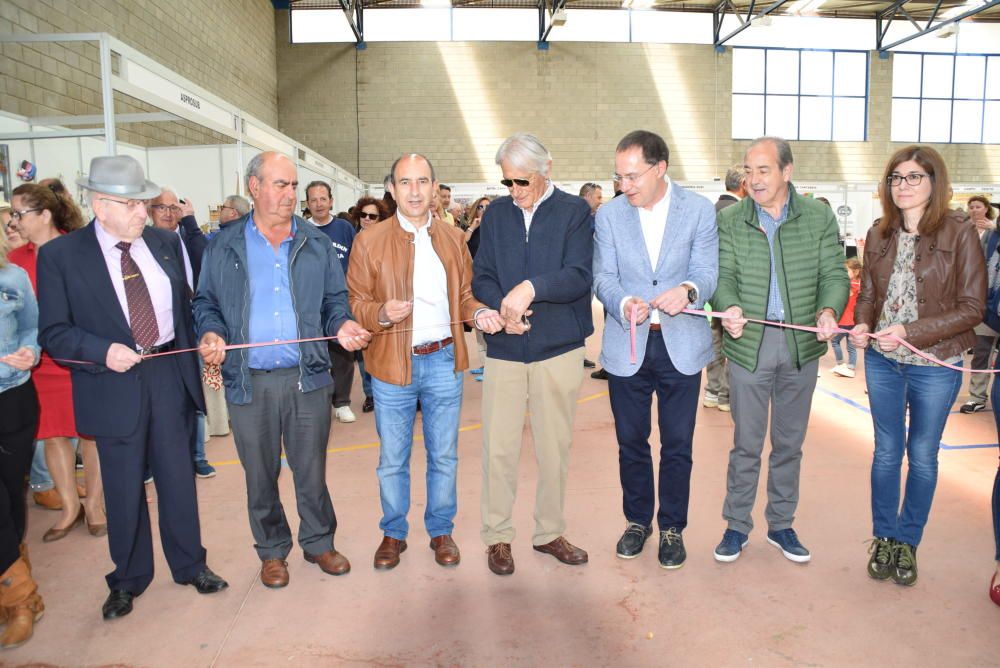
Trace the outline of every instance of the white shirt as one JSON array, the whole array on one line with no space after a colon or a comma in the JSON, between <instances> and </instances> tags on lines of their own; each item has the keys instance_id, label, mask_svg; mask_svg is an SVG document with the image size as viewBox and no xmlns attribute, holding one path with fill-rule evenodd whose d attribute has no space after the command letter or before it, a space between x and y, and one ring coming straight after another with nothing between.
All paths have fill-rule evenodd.
<instances>
[{"instance_id":1,"label":"white shirt","mask_svg":"<svg viewBox=\"0 0 1000 668\"><path fill-rule=\"evenodd\" d=\"M414 257L412 283L413 287L412 336L412 346L430 342L439 341L452 336L446 274L444 266L433 247L429 231L431 217L428 213L428 222L418 229L397 209L397 218L402 229L414 235Z\"/></svg>"},{"instance_id":2,"label":"white shirt","mask_svg":"<svg viewBox=\"0 0 1000 668\"><path fill-rule=\"evenodd\" d=\"M130 254L141 272L149 292L160 334L154 345L161 345L173 340L175 336L172 309L172 290L169 278L141 237L131 242ZM128 304L121 268L121 251L116 246L121 240L114 237L103 228L99 221L95 221L95 230L118 301L126 320L130 324Z\"/></svg>"},{"instance_id":3,"label":"white shirt","mask_svg":"<svg viewBox=\"0 0 1000 668\"><path fill-rule=\"evenodd\" d=\"M637 208L640 221L640 225L650 262L655 273L657 267L663 239L668 221L668 216L671 199L671 181L665 174L666 191L664 197L653 205L651 211L641 207ZM651 308L649 321L653 324L660 324L660 310ZM620 305L620 311L627 320L631 316L624 311L624 303L633 296L625 296ZM680 284L699 290L697 286L688 280Z\"/></svg>"},{"instance_id":4,"label":"white shirt","mask_svg":"<svg viewBox=\"0 0 1000 668\"><path fill-rule=\"evenodd\" d=\"M642 207L637 208L640 221L640 225L650 262L654 272L657 268L662 242L666 227L671 197L670 190L670 179L665 174L664 179L666 186L665 196L649 210ZM650 309L650 322L655 325L660 323L659 309ZM632 296L625 296L620 305L620 310L626 319L630 319L630 314L624 312L624 304Z\"/></svg>"},{"instance_id":5,"label":"white shirt","mask_svg":"<svg viewBox=\"0 0 1000 668\"><path fill-rule=\"evenodd\" d=\"M179 225L174 230L179 237L185 269L185 273L188 286L189 286L193 292L195 288L193 281L193 272L188 253L186 249Z\"/></svg>"},{"instance_id":6,"label":"white shirt","mask_svg":"<svg viewBox=\"0 0 1000 668\"><path fill-rule=\"evenodd\" d=\"M554 191L554 185L549 181L546 189L541 198L536 201L531 209L524 209L520 207L524 218L526 240L527 240L534 213L537 211L540 204L550 197Z\"/></svg>"}]
</instances>

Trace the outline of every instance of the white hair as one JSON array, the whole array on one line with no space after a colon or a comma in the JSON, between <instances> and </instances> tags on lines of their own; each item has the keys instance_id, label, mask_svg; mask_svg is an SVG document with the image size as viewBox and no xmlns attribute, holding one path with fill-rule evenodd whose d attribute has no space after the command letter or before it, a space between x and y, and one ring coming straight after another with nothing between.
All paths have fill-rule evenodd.
<instances>
[{"instance_id":1,"label":"white hair","mask_svg":"<svg viewBox=\"0 0 1000 668\"><path fill-rule=\"evenodd\" d=\"M498 166L505 161L510 163L514 166L530 172L535 172L543 176L547 176L552 158L550 153L535 136L528 133L517 133L506 139L497 150L495 161Z\"/></svg>"}]
</instances>

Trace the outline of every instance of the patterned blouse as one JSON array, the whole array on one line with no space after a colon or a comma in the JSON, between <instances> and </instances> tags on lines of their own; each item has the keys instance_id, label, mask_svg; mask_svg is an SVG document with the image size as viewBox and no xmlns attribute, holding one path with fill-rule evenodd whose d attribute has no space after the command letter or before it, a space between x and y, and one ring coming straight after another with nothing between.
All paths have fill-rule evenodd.
<instances>
[{"instance_id":1,"label":"patterned blouse","mask_svg":"<svg viewBox=\"0 0 1000 668\"><path fill-rule=\"evenodd\" d=\"M895 324L905 325L919 319L915 275L913 270L916 242L918 235L900 229L896 255L883 308L877 324L876 331L880 331ZM934 366L934 362L921 358L905 347L901 346L894 351L881 353L887 358L906 364L926 366ZM961 354L943 361L954 365L962 360Z\"/></svg>"}]
</instances>

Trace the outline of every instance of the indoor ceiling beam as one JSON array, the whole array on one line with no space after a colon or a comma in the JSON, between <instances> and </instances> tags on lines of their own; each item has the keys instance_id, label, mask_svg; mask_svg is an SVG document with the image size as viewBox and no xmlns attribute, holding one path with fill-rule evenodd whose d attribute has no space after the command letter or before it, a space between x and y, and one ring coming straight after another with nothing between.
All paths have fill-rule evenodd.
<instances>
[{"instance_id":1,"label":"indoor ceiling beam","mask_svg":"<svg viewBox=\"0 0 1000 668\"><path fill-rule=\"evenodd\" d=\"M363 50L366 46L364 41L363 4L362 0L338 0L347 21L356 39L356 47Z\"/></svg>"},{"instance_id":2,"label":"indoor ceiling beam","mask_svg":"<svg viewBox=\"0 0 1000 668\"><path fill-rule=\"evenodd\" d=\"M881 54L912 40L937 31L944 27L958 22L986 10L1000 5L1000 0L991 0L955 16L935 22L941 6L941 0L938 0L926 22L923 26L916 22L905 9L906 0L898 0L884 10L876 14L876 50ZM903 15L915 29L913 33L888 44L884 41L890 27L899 14Z\"/></svg>"},{"instance_id":3,"label":"indoor ceiling beam","mask_svg":"<svg viewBox=\"0 0 1000 668\"><path fill-rule=\"evenodd\" d=\"M540 50L548 50L548 37L554 25L552 18L557 12L565 9L567 0L538 0L539 22L539 36L537 47Z\"/></svg>"},{"instance_id":4,"label":"indoor ceiling beam","mask_svg":"<svg viewBox=\"0 0 1000 668\"><path fill-rule=\"evenodd\" d=\"M729 0L722 0L713 10L713 43L717 50L729 40L750 26L754 20L764 17L786 4L790 0L778 0L760 10L760 12L755 14L756 0L751 0L747 9L745 19ZM727 13L729 9L740 22L740 26L724 37L721 36L722 23Z\"/></svg>"}]
</instances>

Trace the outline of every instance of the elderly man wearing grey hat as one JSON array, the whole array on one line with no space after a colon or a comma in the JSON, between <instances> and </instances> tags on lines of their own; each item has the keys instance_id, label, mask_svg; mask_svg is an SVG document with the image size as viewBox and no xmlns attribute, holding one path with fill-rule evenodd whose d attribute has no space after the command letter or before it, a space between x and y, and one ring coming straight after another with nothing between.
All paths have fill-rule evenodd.
<instances>
[{"instance_id":1,"label":"elderly man wearing grey hat","mask_svg":"<svg viewBox=\"0 0 1000 668\"><path fill-rule=\"evenodd\" d=\"M105 577L111 591L101 610L106 620L130 614L134 598L142 594L153 578L152 537L143 481L147 465L156 479L161 543L174 580L205 594L221 591L229 585L207 567L201 539L193 465L187 450L195 428L195 409L205 410L196 356L166 352L196 347L188 286L178 236L146 225L146 202L162 189L146 179L140 163L128 156L94 157L88 174L76 182L88 191L95 222L46 244L38 253L38 293L44 294L39 319L39 342L53 358L71 361L77 431L95 436L105 483L109 546L115 569Z\"/></svg>"}]
</instances>

